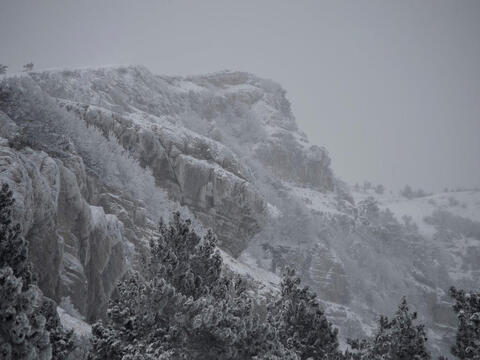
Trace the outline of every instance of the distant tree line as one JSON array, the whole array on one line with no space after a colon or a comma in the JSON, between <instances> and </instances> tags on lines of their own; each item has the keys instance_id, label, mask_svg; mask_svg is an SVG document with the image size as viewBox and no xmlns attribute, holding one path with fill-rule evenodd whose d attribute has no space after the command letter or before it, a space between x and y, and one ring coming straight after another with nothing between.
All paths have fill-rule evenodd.
<instances>
[{"instance_id":1,"label":"distant tree line","mask_svg":"<svg viewBox=\"0 0 480 360\"><path fill-rule=\"evenodd\" d=\"M381 184L374 185L369 181L364 181L363 184L355 183L354 190L358 192L362 192L366 193L367 192L372 191L379 195L385 194L385 186ZM415 190L409 185L407 184L404 188L399 191L399 194L403 197L410 199L419 198L429 196L433 194L427 192L420 188ZM449 189L444 189L446 193Z\"/></svg>"},{"instance_id":2,"label":"distant tree line","mask_svg":"<svg viewBox=\"0 0 480 360\"><path fill-rule=\"evenodd\" d=\"M444 192L457 192L474 191L480 191L480 187L457 187L455 188L444 188Z\"/></svg>"},{"instance_id":3,"label":"distant tree line","mask_svg":"<svg viewBox=\"0 0 480 360\"><path fill-rule=\"evenodd\" d=\"M420 198L423 197L429 196L432 194L426 192L422 189L413 190L410 185L407 184L400 192L400 195L408 199Z\"/></svg>"},{"instance_id":4,"label":"distant tree line","mask_svg":"<svg viewBox=\"0 0 480 360\"><path fill-rule=\"evenodd\" d=\"M33 71L34 67L34 63L32 62L26 63L28 64L23 65L23 71L26 72ZM1 64L0 65L0 75L6 74L8 67L7 65Z\"/></svg>"},{"instance_id":5,"label":"distant tree line","mask_svg":"<svg viewBox=\"0 0 480 360\"><path fill-rule=\"evenodd\" d=\"M385 190L385 188L383 184L374 185L370 182L369 181L365 181L361 186L358 182L354 186L355 191L369 192L367 191L372 190L376 193L380 195L384 194Z\"/></svg>"}]
</instances>

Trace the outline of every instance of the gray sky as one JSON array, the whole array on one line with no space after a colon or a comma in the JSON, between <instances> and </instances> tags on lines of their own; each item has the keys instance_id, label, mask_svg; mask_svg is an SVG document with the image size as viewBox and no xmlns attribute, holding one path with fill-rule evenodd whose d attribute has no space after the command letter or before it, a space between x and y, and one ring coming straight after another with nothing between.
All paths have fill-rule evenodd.
<instances>
[{"instance_id":1,"label":"gray sky","mask_svg":"<svg viewBox=\"0 0 480 360\"><path fill-rule=\"evenodd\" d=\"M118 64L142 64L159 74L196 74L227 69L248 71L279 82L286 89L299 125L314 143L325 146L329 150L335 173L348 182L368 180L396 189L407 183L430 190L461 186L480 186L480 1L457 0L339 1L194 0L190 1L145 0L0 0L0 61L16 72L26 62L33 61L37 69L55 67L96 66Z\"/></svg>"}]
</instances>

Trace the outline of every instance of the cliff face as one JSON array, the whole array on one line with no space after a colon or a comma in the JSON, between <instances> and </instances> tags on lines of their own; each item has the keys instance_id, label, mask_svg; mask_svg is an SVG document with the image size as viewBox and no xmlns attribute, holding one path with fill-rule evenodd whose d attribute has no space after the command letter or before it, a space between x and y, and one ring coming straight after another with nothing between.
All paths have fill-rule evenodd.
<instances>
[{"instance_id":1,"label":"cliff face","mask_svg":"<svg viewBox=\"0 0 480 360\"><path fill-rule=\"evenodd\" d=\"M15 193L17 219L22 226L23 234L30 242L30 255L39 279L39 284L45 295L60 302L63 297L70 296L74 305L90 320L97 318L105 311L107 301L114 284L128 268L128 240L125 234L124 224L113 214L106 214L103 208L89 204L87 200L90 195L102 197L102 194L93 194L88 192L99 190L95 184L89 184L81 158L73 155L68 159L54 159L44 152L26 148L17 152L9 146L3 138L0 144L0 170L2 182L7 182Z\"/></svg>"},{"instance_id":2,"label":"cliff face","mask_svg":"<svg viewBox=\"0 0 480 360\"><path fill-rule=\"evenodd\" d=\"M198 77L180 78L155 76L141 66L129 68L41 72L30 75L43 91L58 101L58 105L86 123L96 126L107 136L112 133L122 146L138 160L142 167L151 169L157 185L167 190L169 198L192 210L203 225L214 229L224 249L236 257L245 249L252 236L259 231L265 218L266 208L264 197L255 185L257 181L249 163L255 162L267 167L279 178L332 191L334 184L328 157L323 149L309 144L305 136L297 131L296 125L283 89L275 83L241 72L227 72Z\"/></svg>"},{"instance_id":3,"label":"cliff face","mask_svg":"<svg viewBox=\"0 0 480 360\"><path fill-rule=\"evenodd\" d=\"M210 161L241 178L248 177L237 156L259 158L264 165L270 167L281 179L332 191L334 186L333 176L329 167L330 161L325 150L309 143L305 135L298 130L283 89L276 83L241 72L225 72L208 75L182 78L178 77L155 76L143 67L122 68L32 73L32 77L41 88L51 96L71 103L72 107L81 106L85 119L95 123L107 131L115 127L136 127L148 132L153 132L168 150L173 144L178 152L199 159ZM136 138L127 146L139 146ZM142 156L145 166L153 161Z\"/></svg>"},{"instance_id":4,"label":"cliff face","mask_svg":"<svg viewBox=\"0 0 480 360\"><path fill-rule=\"evenodd\" d=\"M225 249L236 256L245 248L249 240L259 229L264 211L264 201L262 196L251 184L244 169L230 150L221 144L174 125L153 119L148 123L138 122L134 116L115 113L98 107L69 102L60 102L62 106L81 120L98 128L105 134L113 134L123 147L131 152L143 167L151 169L157 185L167 191L170 198L191 209L204 226L213 228Z\"/></svg>"},{"instance_id":5,"label":"cliff face","mask_svg":"<svg viewBox=\"0 0 480 360\"><path fill-rule=\"evenodd\" d=\"M265 225L269 217L261 178L271 173L285 180L331 190L335 184L324 149L309 145L305 136L298 131L283 89L275 83L245 73L229 72L188 78L155 76L143 67L127 67L90 70L44 71L9 77L2 80L0 91L1 112L2 162L1 181L10 183L14 190L24 236L30 241L31 255L40 276L40 285L45 294L58 302L69 296L75 306L90 322L102 315L115 283L135 260L135 255L155 231L155 222L175 208L186 208L201 226L214 228L223 250L236 257L247 248L250 241Z\"/></svg>"},{"instance_id":6,"label":"cliff face","mask_svg":"<svg viewBox=\"0 0 480 360\"><path fill-rule=\"evenodd\" d=\"M227 263L235 270L266 282L266 287L274 288L282 267L294 265L303 278L319 295L342 338L368 334L378 313L390 315L403 294L425 319L432 345L439 354L447 349L453 326L446 290L452 284L467 288L478 286L477 226L480 216L478 193L468 195L464 201L466 212L435 199L411 200L404 204L394 197L352 192L332 174L327 150L311 144L297 126L284 90L276 83L246 73L229 71L201 76L181 77L156 76L143 67L128 67L34 72L0 79L0 182L8 182L14 190L17 201L17 213L45 294L58 302L69 296L75 306L90 322L102 315L115 283L137 260L149 238L155 235L156 222L176 209L193 218L199 229L210 227L216 232Z\"/></svg>"}]
</instances>

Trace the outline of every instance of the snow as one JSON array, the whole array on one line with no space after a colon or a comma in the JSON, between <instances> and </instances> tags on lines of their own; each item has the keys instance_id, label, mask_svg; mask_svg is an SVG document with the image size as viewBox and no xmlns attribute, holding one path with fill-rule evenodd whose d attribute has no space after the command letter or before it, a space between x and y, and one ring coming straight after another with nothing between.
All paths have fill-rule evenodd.
<instances>
[{"instance_id":1,"label":"snow","mask_svg":"<svg viewBox=\"0 0 480 360\"><path fill-rule=\"evenodd\" d=\"M337 200L334 193L330 192L325 193L309 188L296 186L292 184L285 184L295 196L302 200L308 208L316 212L324 214L330 214L332 215L345 214L337 210Z\"/></svg>"},{"instance_id":2,"label":"snow","mask_svg":"<svg viewBox=\"0 0 480 360\"><path fill-rule=\"evenodd\" d=\"M279 218L281 215L282 214L280 210L274 205L270 203L267 203L267 208L269 215L273 218Z\"/></svg>"},{"instance_id":3,"label":"snow","mask_svg":"<svg viewBox=\"0 0 480 360\"><path fill-rule=\"evenodd\" d=\"M184 80L183 79L175 83L176 87L174 88L178 91L185 92L191 92L189 91L197 92L208 91L205 88L193 82Z\"/></svg>"},{"instance_id":4,"label":"snow","mask_svg":"<svg viewBox=\"0 0 480 360\"><path fill-rule=\"evenodd\" d=\"M80 336L89 337L91 336L91 326L87 323L82 320L76 318L67 313L64 309L58 306L57 308L57 312L60 318L61 323L65 328L70 330L73 329L76 335Z\"/></svg>"},{"instance_id":5,"label":"snow","mask_svg":"<svg viewBox=\"0 0 480 360\"><path fill-rule=\"evenodd\" d=\"M377 194L372 191L365 192L352 192L356 203L370 196L374 197L378 202L380 209L390 209L399 221L404 216L409 216L418 225L420 233L430 238L436 233L435 227L425 222L425 218L432 215L435 210L446 210L454 215L459 216L475 221L480 221L480 191L467 191L440 193L418 198L408 199L399 195L385 194L381 195Z\"/></svg>"},{"instance_id":6,"label":"snow","mask_svg":"<svg viewBox=\"0 0 480 360\"><path fill-rule=\"evenodd\" d=\"M265 290L274 292L278 291L278 286L281 280L278 276L271 272L261 268L256 265L256 260L244 252L238 260L232 257L225 252L220 250L224 263L233 271L241 275L247 276L251 278Z\"/></svg>"},{"instance_id":7,"label":"snow","mask_svg":"<svg viewBox=\"0 0 480 360\"><path fill-rule=\"evenodd\" d=\"M98 206L90 206L90 208L92 216L92 225L93 223L95 227L96 226L106 227L105 220L105 213L103 208Z\"/></svg>"},{"instance_id":8,"label":"snow","mask_svg":"<svg viewBox=\"0 0 480 360\"><path fill-rule=\"evenodd\" d=\"M226 88L222 89L221 89L217 92L219 96L223 96L231 94L240 93L249 93L254 92L259 90L258 88L249 84L240 84L238 85L230 86Z\"/></svg>"}]
</instances>

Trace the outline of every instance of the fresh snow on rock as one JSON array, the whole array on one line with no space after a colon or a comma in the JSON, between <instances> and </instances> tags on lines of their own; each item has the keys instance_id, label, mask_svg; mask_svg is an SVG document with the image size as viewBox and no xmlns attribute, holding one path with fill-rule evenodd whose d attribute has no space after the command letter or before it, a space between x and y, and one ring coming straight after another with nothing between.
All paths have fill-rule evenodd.
<instances>
[{"instance_id":1,"label":"fresh snow on rock","mask_svg":"<svg viewBox=\"0 0 480 360\"><path fill-rule=\"evenodd\" d=\"M83 336L88 337L91 335L91 326L87 323L82 320L76 318L67 313L65 310L60 307L57 307L57 311L61 322L64 327L69 330L74 330L75 334L79 336Z\"/></svg>"}]
</instances>

